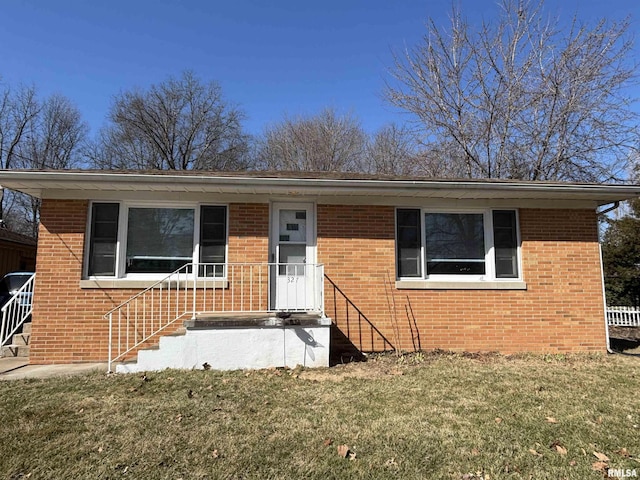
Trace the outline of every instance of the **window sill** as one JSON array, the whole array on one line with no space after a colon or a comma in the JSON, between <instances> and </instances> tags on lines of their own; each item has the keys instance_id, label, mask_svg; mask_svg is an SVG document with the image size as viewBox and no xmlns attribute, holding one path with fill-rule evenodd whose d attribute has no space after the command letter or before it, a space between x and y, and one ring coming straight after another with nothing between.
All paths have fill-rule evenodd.
<instances>
[{"instance_id":1,"label":"window sill","mask_svg":"<svg viewBox=\"0 0 640 480\"><path fill-rule=\"evenodd\" d=\"M438 290L527 290L526 282L522 281L444 281L422 280L400 280L396 282L396 289L423 289L427 290L431 289Z\"/></svg>"},{"instance_id":2,"label":"window sill","mask_svg":"<svg viewBox=\"0 0 640 480\"><path fill-rule=\"evenodd\" d=\"M81 280L79 285L81 289L143 289L148 288L156 284L159 281L155 279L133 279L121 278L119 279L87 279ZM196 282L196 288L219 289L224 289L228 288L228 281L224 279L198 279ZM170 284L172 288L193 288L193 280L181 280L179 281L173 280L164 282L164 287Z\"/></svg>"}]
</instances>

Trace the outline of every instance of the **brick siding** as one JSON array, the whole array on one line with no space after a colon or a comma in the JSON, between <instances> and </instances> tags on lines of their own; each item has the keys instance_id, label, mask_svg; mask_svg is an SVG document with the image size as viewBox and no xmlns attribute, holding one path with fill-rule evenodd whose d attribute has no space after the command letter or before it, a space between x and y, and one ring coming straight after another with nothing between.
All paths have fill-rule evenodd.
<instances>
[{"instance_id":1,"label":"brick siding","mask_svg":"<svg viewBox=\"0 0 640 480\"><path fill-rule=\"evenodd\" d=\"M389 349L383 338L402 350L437 348L468 351L539 352L604 351L606 346L596 213L590 210L520 209L523 277L528 290L399 290L392 288L395 283L394 207L370 206L318 205L318 258L325 266L326 273L360 311L361 315L348 308L343 296L334 297L331 285L326 285L327 311L343 332L348 329L351 342L365 350ZM374 324L381 334L371 331L370 324Z\"/></svg>"},{"instance_id":2,"label":"brick siding","mask_svg":"<svg viewBox=\"0 0 640 480\"><path fill-rule=\"evenodd\" d=\"M605 351L602 291L595 211L520 209L523 273L527 291L459 290L395 290L394 208L382 206L317 205L318 261L325 264L325 272L342 293L326 281L325 300L327 315L333 317L342 333L357 346L367 351L389 349L391 344L405 350L440 348L471 351L536 352ZM132 289L80 289L79 284L82 273L88 202L81 200L45 200L42 204L38 251L30 362L35 364L94 361L106 361L108 328L103 314L139 291ZM268 262L269 204L230 204L228 262Z\"/></svg>"}]
</instances>

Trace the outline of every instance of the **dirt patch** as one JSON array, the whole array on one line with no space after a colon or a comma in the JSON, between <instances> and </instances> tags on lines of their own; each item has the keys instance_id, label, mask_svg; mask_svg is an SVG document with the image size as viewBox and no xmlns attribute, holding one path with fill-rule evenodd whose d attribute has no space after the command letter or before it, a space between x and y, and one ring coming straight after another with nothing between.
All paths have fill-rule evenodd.
<instances>
[{"instance_id":1,"label":"dirt patch","mask_svg":"<svg viewBox=\"0 0 640 480\"><path fill-rule=\"evenodd\" d=\"M632 341L640 342L640 327L609 326L609 336L616 339Z\"/></svg>"},{"instance_id":2,"label":"dirt patch","mask_svg":"<svg viewBox=\"0 0 640 480\"><path fill-rule=\"evenodd\" d=\"M640 327L631 327L609 326L610 345L612 350L629 354L640 354Z\"/></svg>"},{"instance_id":3,"label":"dirt patch","mask_svg":"<svg viewBox=\"0 0 640 480\"><path fill-rule=\"evenodd\" d=\"M367 355L363 361L339 364L326 369L316 369L304 370L299 374L299 378L311 381L323 382L327 381L340 382L347 378L366 379L381 379L393 376L403 375L408 371L419 366L436 360L445 357L467 358L482 363L491 362L504 357L496 352L479 353L473 352L454 352L436 349L437 350L400 354L388 352Z\"/></svg>"},{"instance_id":4,"label":"dirt patch","mask_svg":"<svg viewBox=\"0 0 640 480\"><path fill-rule=\"evenodd\" d=\"M365 379L373 380L391 376L404 375L403 369L392 364L382 364L382 362L370 362L351 363L328 368L330 369L320 369L306 370L300 373L299 378L310 381L323 382L329 381L334 382L340 382L348 378Z\"/></svg>"}]
</instances>

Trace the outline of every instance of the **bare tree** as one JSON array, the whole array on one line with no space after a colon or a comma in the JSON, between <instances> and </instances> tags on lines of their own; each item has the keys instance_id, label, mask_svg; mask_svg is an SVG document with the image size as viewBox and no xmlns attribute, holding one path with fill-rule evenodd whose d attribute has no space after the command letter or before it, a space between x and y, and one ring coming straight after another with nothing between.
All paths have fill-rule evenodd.
<instances>
[{"instance_id":1,"label":"bare tree","mask_svg":"<svg viewBox=\"0 0 640 480\"><path fill-rule=\"evenodd\" d=\"M38 169L66 169L78 167L82 164L80 153L87 139L88 125L84 122L78 109L66 97L59 95L53 95L39 104L38 113L29 124L24 137L18 146L19 158L18 164L20 168ZM27 234L37 238L41 200L27 195L15 193L15 216L21 217L22 230Z\"/></svg>"},{"instance_id":2,"label":"bare tree","mask_svg":"<svg viewBox=\"0 0 640 480\"><path fill-rule=\"evenodd\" d=\"M71 168L79 165L79 148L86 138L87 126L82 120L79 111L64 96L54 95L42 101L38 100L35 88L21 86L15 89L8 87L0 94L0 167L6 169L48 169ZM39 200L20 193L4 190L0 204L0 217L6 227L14 231L36 237L37 233L40 204Z\"/></svg>"},{"instance_id":3,"label":"bare tree","mask_svg":"<svg viewBox=\"0 0 640 480\"><path fill-rule=\"evenodd\" d=\"M395 124L390 124L383 127L374 134L368 143L365 164L365 169L370 172L394 175L409 175L421 173L421 159L419 153L419 145L413 132L405 126L399 126Z\"/></svg>"},{"instance_id":4,"label":"bare tree","mask_svg":"<svg viewBox=\"0 0 640 480\"><path fill-rule=\"evenodd\" d=\"M421 130L430 155L443 155L436 163L454 163L451 172L460 172L469 177L591 181L615 180L638 145L637 115L630 108L632 101L625 93L628 86L635 84L634 67L629 58L633 44L626 36L630 22L610 23L602 21L592 28L581 25L575 16L566 30L562 30L558 20L548 19L543 13L543 3L533 3L528 0L502 0L500 14L495 22L483 22L477 29L468 23L459 10L453 8L450 30L440 29L431 18L427 25L427 34L419 45L396 57L392 73L397 82L387 84L386 97L391 103L412 113Z\"/></svg>"},{"instance_id":5,"label":"bare tree","mask_svg":"<svg viewBox=\"0 0 640 480\"><path fill-rule=\"evenodd\" d=\"M39 112L40 108L36 98L36 92L34 87L21 86L16 89L6 86L0 95L0 168L4 169L21 168L23 163L20 154L20 148L26 137L26 133ZM31 230L22 217L20 210L21 204L18 193L2 189L0 204L0 227L23 233L27 233Z\"/></svg>"},{"instance_id":6,"label":"bare tree","mask_svg":"<svg viewBox=\"0 0 640 480\"><path fill-rule=\"evenodd\" d=\"M302 116L294 118L285 117L282 121L266 128L257 148L257 163L260 168L272 170L305 171L356 171L361 169L367 142L367 137L360 125L359 121L349 114L340 115L332 108L328 108L313 116Z\"/></svg>"},{"instance_id":7,"label":"bare tree","mask_svg":"<svg viewBox=\"0 0 640 480\"><path fill-rule=\"evenodd\" d=\"M21 167L35 169L65 169L77 167L82 163L80 156L80 148L86 140L89 126L82 119L81 113L66 97L59 95L53 95L39 104L38 113L33 119L28 126L25 137L18 147Z\"/></svg>"},{"instance_id":8,"label":"bare tree","mask_svg":"<svg viewBox=\"0 0 640 480\"><path fill-rule=\"evenodd\" d=\"M98 168L121 169L226 170L236 170L247 168L248 138L243 132L241 126L243 115L241 111L225 102L220 86L216 82L203 83L190 72L184 72L180 78L170 78L143 91L137 90L122 93L115 98L109 114L110 123L99 135L98 144L91 150L92 163Z\"/></svg>"}]
</instances>

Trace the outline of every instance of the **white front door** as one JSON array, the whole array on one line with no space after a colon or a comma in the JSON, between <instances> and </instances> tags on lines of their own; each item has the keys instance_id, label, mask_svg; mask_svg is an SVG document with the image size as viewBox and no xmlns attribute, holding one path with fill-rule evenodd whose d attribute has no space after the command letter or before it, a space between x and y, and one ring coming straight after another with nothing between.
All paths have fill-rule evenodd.
<instances>
[{"instance_id":1,"label":"white front door","mask_svg":"<svg viewBox=\"0 0 640 480\"><path fill-rule=\"evenodd\" d=\"M313 310L316 296L315 281L315 221L313 204L301 203L273 203L272 208L272 225L271 232L272 258L271 275L271 299L272 308L276 310Z\"/></svg>"}]
</instances>

